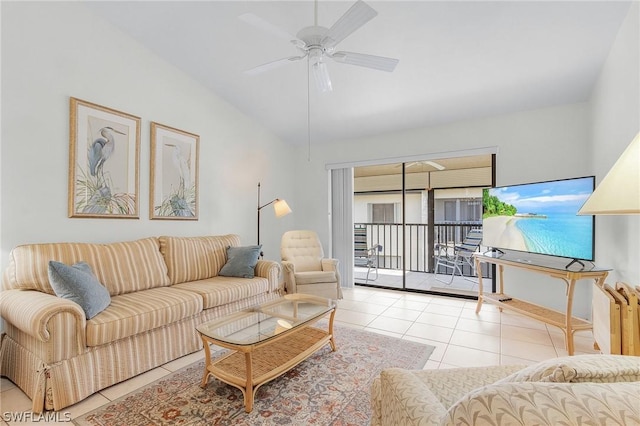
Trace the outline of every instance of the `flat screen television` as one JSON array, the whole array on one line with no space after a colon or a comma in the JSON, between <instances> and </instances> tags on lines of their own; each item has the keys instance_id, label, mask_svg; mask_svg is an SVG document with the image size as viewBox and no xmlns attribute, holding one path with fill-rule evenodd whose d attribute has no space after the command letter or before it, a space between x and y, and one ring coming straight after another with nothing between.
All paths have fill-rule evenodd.
<instances>
[{"instance_id":1,"label":"flat screen television","mask_svg":"<svg viewBox=\"0 0 640 426\"><path fill-rule=\"evenodd\" d=\"M506 249L581 260L594 261L595 219L593 215L576 215L579 210L595 188L595 176L584 177L498 187L483 189L483 245L493 249Z\"/></svg>"}]
</instances>

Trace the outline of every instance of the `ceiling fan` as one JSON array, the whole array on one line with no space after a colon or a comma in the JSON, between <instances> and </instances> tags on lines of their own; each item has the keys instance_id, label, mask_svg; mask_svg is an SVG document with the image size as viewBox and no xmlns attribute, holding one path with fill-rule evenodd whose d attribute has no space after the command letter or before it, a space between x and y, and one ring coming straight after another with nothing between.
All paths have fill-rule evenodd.
<instances>
[{"instance_id":1,"label":"ceiling fan","mask_svg":"<svg viewBox=\"0 0 640 426\"><path fill-rule=\"evenodd\" d=\"M327 58L336 62L365 67L390 72L394 70L399 61L398 59L359 53L335 50L336 45L376 16L377 12L361 0L355 3L328 29L317 24L317 0L315 0L314 25L303 28L294 37L282 29L251 13L242 14L238 17L245 22L289 41L300 51L300 55L287 57L263 64L245 71L245 74L254 75L276 68L289 62L298 61L308 57L310 71L317 86L322 91L332 91L332 84L326 65Z\"/></svg>"}]
</instances>

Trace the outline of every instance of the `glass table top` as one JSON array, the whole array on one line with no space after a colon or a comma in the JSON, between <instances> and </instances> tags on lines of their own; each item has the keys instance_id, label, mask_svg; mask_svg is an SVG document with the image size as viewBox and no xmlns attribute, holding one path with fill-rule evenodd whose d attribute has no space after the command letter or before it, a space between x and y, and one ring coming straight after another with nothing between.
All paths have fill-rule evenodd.
<instances>
[{"instance_id":1,"label":"glass table top","mask_svg":"<svg viewBox=\"0 0 640 426\"><path fill-rule=\"evenodd\" d=\"M279 299L260 305L255 306L199 325L195 328L203 335L220 342L238 345L251 345L263 342L285 331L316 321L335 309L336 304L333 300L311 295L299 294L286 295Z\"/></svg>"}]
</instances>

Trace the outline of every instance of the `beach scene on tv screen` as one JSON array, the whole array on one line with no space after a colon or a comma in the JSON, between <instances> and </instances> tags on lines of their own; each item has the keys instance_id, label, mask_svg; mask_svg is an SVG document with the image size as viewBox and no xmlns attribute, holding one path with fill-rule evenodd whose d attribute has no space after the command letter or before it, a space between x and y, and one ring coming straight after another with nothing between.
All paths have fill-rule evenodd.
<instances>
[{"instance_id":1,"label":"beach scene on tv screen","mask_svg":"<svg viewBox=\"0 0 640 426\"><path fill-rule=\"evenodd\" d=\"M483 192L483 245L488 247L517 250L563 257L593 260L593 218L589 215L579 217L577 213L593 190L593 177L492 188Z\"/></svg>"}]
</instances>

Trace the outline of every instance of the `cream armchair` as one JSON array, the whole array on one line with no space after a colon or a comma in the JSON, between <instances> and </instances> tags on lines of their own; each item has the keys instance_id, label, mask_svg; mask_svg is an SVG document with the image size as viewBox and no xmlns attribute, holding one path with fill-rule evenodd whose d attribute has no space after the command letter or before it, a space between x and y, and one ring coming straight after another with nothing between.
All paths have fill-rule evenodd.
<instances>
[{"instance_id":1,"label":"cream armchair","mask_svg":"<svg viewBox=\"0 0 640 426\"><path fill-rule=\"evenodd\" d=\"M304 230L287 231L282 237L281 246L281 256L287 293L302 293L315 295L333 299L341 299L342 295L338 265L338 260L334 259L324 258L323 248L318 236L314 231Z\"/></svg>"}]
</instances>

